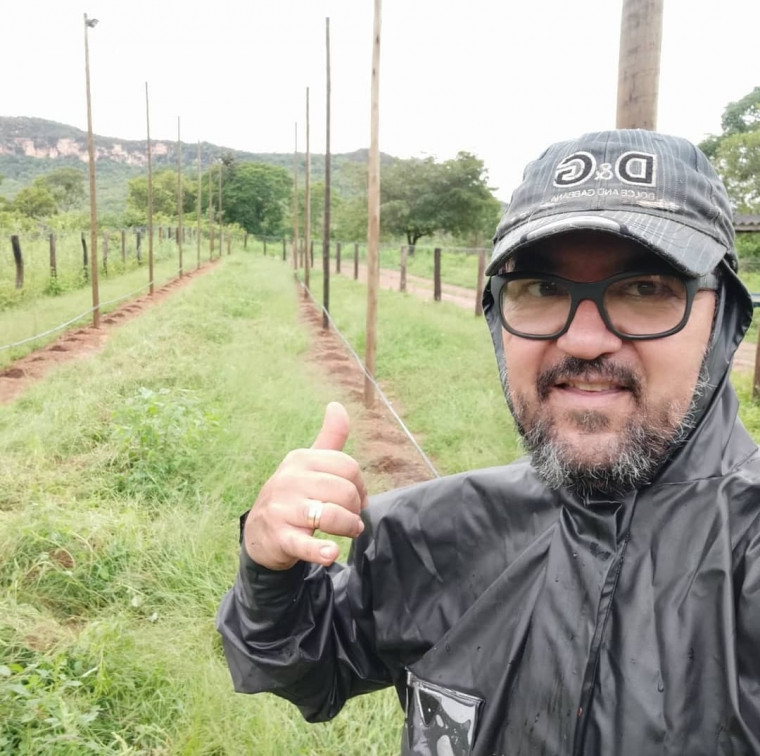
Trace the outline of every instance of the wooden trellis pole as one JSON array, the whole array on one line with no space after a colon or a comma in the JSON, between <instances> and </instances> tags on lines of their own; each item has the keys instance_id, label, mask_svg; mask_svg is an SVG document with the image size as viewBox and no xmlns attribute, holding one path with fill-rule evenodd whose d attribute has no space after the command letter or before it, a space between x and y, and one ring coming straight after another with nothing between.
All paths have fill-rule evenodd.
<instances>
[{"instance_id":1,"label":"wooden trellis pole","mask_svg":"<svg viewBox=\"0 0 760 756\"><path fill-rule=\"evenodd\" d=\"M310 227L311 223L310 168L310 131L309 98L309 87L306 87L306 146L305 193L304 247L304 279L305 285L304 296L308 298L308 291L310 287L311 251L311 240Z\"/></svg>"},{"instance_id":2,"label":"wooden trellis pole","mask_svg":"<svg viewBox=\"0 0 760 756\"><path fill-rule=\"evenodd\" d=\"M326 134L325 167L324 210L323 235L323 309L322 326L324 330L329 328L329 320L328 316L330 303L329 281L330 277L330 268L329 264L331 185L330 167L331 163L330 148L330 108L331 90L329 16L326 20Z\"/></svg>"},{"instance_id":3,"label":"wooden trellis pole","mask_svg":"<svg viewBox=\"0 0 760 756\"><path fill-rule=\"evenodd\" d=\"M148 170L148 259L149 291L150 295L154 295L154 260L153 237L153 185L152 162L152 152L150 134L149 99L148 90L148 82L145 83L146 103L147 156ZM137 242L137 258L140 262L141 253L140 246L140 238L138 233ZM160 229L162 237L162 229Z\"/></svg>"},{"instance_id":4,"label":"wooden trellis pole","mask_svg":"<svg viewBox=\"0 0 760 756\"><path fill-rule=\"evenodd\" d=\"M365 406L372 407L375 399L375 385L370 376L374 376L376 365L377 308L378 304L379 272L380 191L379 115L379 79L381 16L381 0L374 0L372 71L371 84L371 129L368 174L368 242L366 340L365 363L368 375L365 376L364 397Z\"/></svg>"},{"instance_id":5,"label":"wooden trellis pole","mask_svg":"<svg viewBox=\"0 0 760 756\"><path fill-rule=\"evenodd\" d=\"M179 278L183 276L183 201L182 171L181 156L180 123L180 118L178 115L177 122L177 201L178 222L176 238L177 238L179 266Z\"/></svg>"}]
</instances>

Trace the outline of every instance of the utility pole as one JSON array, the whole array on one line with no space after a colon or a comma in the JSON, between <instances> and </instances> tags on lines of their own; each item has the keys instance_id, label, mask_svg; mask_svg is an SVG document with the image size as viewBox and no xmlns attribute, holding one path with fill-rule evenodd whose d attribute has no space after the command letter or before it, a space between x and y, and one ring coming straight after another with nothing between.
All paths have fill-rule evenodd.
<instances>
[{"instance_id":1,"label":"utility pole","mask_svg":"<svg viewBox=\"0 0 760 756\"><path fill-rule=\"evenodd\" d=\"M90 249L92 300L93 326L99 328L100 316L98 281L97 246L97 217L95 175L95 160L93 138L89 60L88 29L93 28L98 23L98 19L88 19L86 12L84 18L85 67L86 77L86 91L88 138L89 175L90 201Z\"/></svg>"},{"instance_id":2,"label":"utility pole","mask_svg":"<svg viewBox=\"0 0 760 756\"><path fill-rule=\"evenodd\" d=\"M623 0L619 59L617 113L616 124L618 128L638 128L650 130L656 130L663 12L663 0Z\"/></svg>"}]
</instances>

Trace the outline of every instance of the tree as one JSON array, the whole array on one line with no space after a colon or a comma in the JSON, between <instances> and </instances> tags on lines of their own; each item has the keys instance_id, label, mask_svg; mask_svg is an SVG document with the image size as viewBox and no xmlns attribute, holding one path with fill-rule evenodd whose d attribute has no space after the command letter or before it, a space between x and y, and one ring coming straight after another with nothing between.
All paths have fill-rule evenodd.
<instances>
[{"instance_id":1,"label":"tree","mask_svg":"<svg viewBox=\"0 0 760 756\"><path fill-rule=\"evenodd\" d=\"M62 167L52 171L44 176L42 178L54 199L59 210L66 212L75 208L83 202L86 196L84 178L84 173L75 167Z\"/></svg>"},{"instance_id":2,"label":"tree","mask_svg":"<svg viewBox=\"0 0 760 756\"><path fill-rule=\"evenodd\" d=\"M460 152L455 159L436 164L433 158L400 160L384 171L381 183L381 226L386 233L403 234L409 245L415 245L421 237L439 232L460 236L481 232L486 224L492 232L498 221L501 206L488 187L486 172L482 161L470 153Z\"/></svg>"},{"instance_id":3,"label":"tree","mask_svg":"<svg viewBox=\"0 0 760 756\"><path fill-rule=\"evenodd\" d=\"M156 173L153 177L153 208L154 214L170 218L177 217L177 173L172 168ZM148 181L147 176L140 176L128 181L127 208L125 215L125 220L129 225L147 223L148 207ZM196 183L183 177L183 213L190 213L195 211Z\"/></svg>"},{"instance_id":4,"label":"tree","mask_svg":"<svg viewBox=\"0 0 760 756\"><path fill-rule=\"evenodd\" d=\"M16 195L12 204L13 209L18 210L21 214L31 218L43 218L55 214L57 210L55 199L43 180L37 179L32 185L21 189Z\"/></svg>"},{"instance_id":5,"label":"tree","mask_svg":"<svg viewBox=\"0 0 760 756\"><path fill-rule=\"evenodd\" d=\"M283 232L291 207L293 184L291 175L283 168L260 163L249 162L235 165L233 170L225 173L223 177L223 211L226 222L237 223L249 233L266 236L277 235Z\"/></svg>"},{"instance_id":6,"label":"tree","mask_svg":"<svg viewBox=\"0 0 760 756\"><path fill-rule=\"evenodd\" d=\"M708 156L723 180L735 210L741 213L760 213L760 87L756 87L741 99L726 106L721 122L723 133L719 135L712 135L698 145Z\"/></svg>"}]
</instances>

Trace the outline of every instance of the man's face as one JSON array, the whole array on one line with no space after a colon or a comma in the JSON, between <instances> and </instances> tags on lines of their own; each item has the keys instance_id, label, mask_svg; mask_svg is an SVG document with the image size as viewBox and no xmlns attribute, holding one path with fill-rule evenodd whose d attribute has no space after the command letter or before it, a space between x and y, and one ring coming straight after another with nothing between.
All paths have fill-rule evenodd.
<instances>
[{"instance_id":1,"label":"man's face","mask_svg":"<svg viewBox=\"0 0 760 756\"><path fill-rule=\"evenodd\" d=\"M608 331L593 301L581 301L568 330L555 340L530 340L502 331L508 401L537 469L552 486L566 485L581 493L618 494L648 481L678 437L690 407L710 335L716 297L712 291L698 291L689 319L683 330L668 337L642 341L624 340ZM609 235L580 232L555 238L525 251L521 267L534 272L546 272L579 282L597 281L621 272L646 268L648 262L662 262L657 256L637 244Z\"/></svg>"}]
</instances>

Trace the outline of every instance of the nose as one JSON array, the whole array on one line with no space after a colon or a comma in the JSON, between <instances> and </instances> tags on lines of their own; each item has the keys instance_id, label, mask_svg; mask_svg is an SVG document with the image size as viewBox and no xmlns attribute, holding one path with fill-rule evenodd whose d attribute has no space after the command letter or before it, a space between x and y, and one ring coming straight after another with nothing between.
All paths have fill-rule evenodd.
<instances>
[{"instance_id":1,"label":"nose","mask_svg":"<svg viewBox=\"0 0 760 756\"><path fill-rule=\"evenodd\" d=\"M557 346L568 354L582 359L591 360L603 355L618 351L623 346L623 341L617 336L608 330L595 303L589 300L585 300L579 303L568 330L557 339Z\"/></svg>"}]
</instances>

